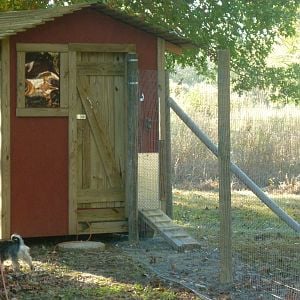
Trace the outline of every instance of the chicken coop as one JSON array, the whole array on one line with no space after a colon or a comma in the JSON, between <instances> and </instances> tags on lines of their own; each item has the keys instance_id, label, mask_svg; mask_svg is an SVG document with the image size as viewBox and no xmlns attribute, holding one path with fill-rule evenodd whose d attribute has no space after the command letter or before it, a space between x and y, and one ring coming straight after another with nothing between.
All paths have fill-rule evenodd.
<instances>
[{"instance_id":1,"label":"chicken coop","mask_svg":"<svg viewBox=\"0 0 300 300\"><path fill-rule=\"evenodd\" d=\"M150 24L136 17L97 2L64 7L34 10L4 12L0 13L0 86L1 108L1 238L8 238L14 231L26 237L57 236L78 234L127 232L134 238L137 233L139 208L143 206L157 208L165 212L168 205L164 165L165 145L165 122L164 108L167 91L164 67L165 50L180 54L183 48L192 46L189 41L168 30ZM150 184L152 191L145 195Z\"/></svg>"}]
</instances>

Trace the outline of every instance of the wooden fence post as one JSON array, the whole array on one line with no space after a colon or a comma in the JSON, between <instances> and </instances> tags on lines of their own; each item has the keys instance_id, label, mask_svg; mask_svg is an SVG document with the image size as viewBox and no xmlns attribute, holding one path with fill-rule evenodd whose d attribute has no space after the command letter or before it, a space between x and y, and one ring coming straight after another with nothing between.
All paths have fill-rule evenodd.
<instances>
[{"instance_id":1,"label":"wooden fence post","mask_svg":"<svg viewBox=\"0 0 300 300\"><path fill-rule=\"evenodd\" d=\"M127 149L126 170L125 191L127 208L128 218L128 227L129 241L136 242L138 241L138 214L137 191L137 163L138 159L137 146L137 140L138 136L137 132L138 128L138 60L135 53L130 53L127 57L127 73L128 87L127 85L128 92L127 115Z\"/></svg>"},{"instance_id":2,"label":"wooden fence post","mask_svg":"<svg viewBox=\"0 0 300 300\"><path fill-rule=\"evenodd\" d=\"M218 144L219 160L218 158L219 166L219 196L220 218L220 280L222 284L231 284L233 279L232 270L232 239L231 216L231 183L230 160L230 55L229 50L219 50L218 53Z\"/></svg>"},{"instance_id":3,"label":"wooden fence post","mask_svg":"<svg viewBox=\"0 0 300 300\"><path fill-rule=\"evenodd\" d=\"M166 132L165 133L165 154L166 164L165 162L166 171L165 169L166 174L165 178L166 182L165 187L166 185L166 214L171 218L173 218L173 209L172 186L172 182L171 178L172 178L171 155L171 126L170 115L169 92L169 73L167 70L165 73L165 128Z\"/></svg>"}]
</instances>

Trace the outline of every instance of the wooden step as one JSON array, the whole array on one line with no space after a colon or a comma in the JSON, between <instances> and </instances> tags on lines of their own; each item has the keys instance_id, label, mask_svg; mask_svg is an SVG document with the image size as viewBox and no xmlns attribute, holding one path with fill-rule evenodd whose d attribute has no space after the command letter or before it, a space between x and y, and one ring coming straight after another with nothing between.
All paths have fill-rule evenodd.
<instances>
[{"instance_id":1,"label":"wooden step","mask_svg":"<svg viewBox=\"0 0 300 300\"><path fill-rule=\"evenodd\" d=\"M143 221L154 230L160 233L171 246L177 250L181 251L189 249L193 249L199 247L200 247L200 243L189 235L179 226L172 221L165 213L158 209L140 209L139 212L139 216L141 219Z\"/></svg>"}]
</instances>

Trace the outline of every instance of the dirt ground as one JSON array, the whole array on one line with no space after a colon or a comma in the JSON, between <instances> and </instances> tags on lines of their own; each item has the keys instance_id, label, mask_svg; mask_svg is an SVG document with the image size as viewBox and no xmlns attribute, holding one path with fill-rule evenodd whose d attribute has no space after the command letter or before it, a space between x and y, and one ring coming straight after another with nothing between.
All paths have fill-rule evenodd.
<instances>
[{"instance_id":1,"label":"dirt ground","mask_svg":"<svg viewBox=\"0 0 300 300\"><path fill-rule=\"evenodd\" d=\"M159 278L155 273L137 260L125 248L129 245L125 236L93 236L93 240L104 242L106 247L104 251L88 250L63 252L58 250L57 243L71 239L35 239L26 242L31 249L31 253L33 260L34 270L30 271L26 265L22 265L21 272L14 273L9 262L5 262L5 276L6 284L10 300L33 299L68 299L72 300L81 299L160 299L160 295L165 295L172 294L171 298L165 296L161 299L199 299L195 294L179 284ZM5 299L2 282L0 284L0 299Z\"/></svg>"},{"instance_id":2,"label":"dirt ground","mask_svg":"<svg viewBox=\"0 0 300 300\"><path fill-rule=\"evenodd\" d=\"M34 272L30 271L24 267L21 273L15 274L10 266L6 266L6 279L10 300L33 299L145 299L216 299L220 300L233 299L269 299L264 295L259 293L258 289L253 287L253 283L248 280L249 270L244 269L243 264L236 264L242 266L235 269L235 278L237 283L229 289L219 285L219 255L217 249L210 249L203 244L200 248L183 252L179 252L171 248L160 236L144 239L135 245L129 243L126 236L115 235L113 236L93 236L93 240L104 242L107 248L103 251L74 251L62 252L57 249L56 244L65 240L51 240L45 239L29 241L34 265ZM172 292L172 296L164 296L168 291ZM2 288L0 298L5 299Z\"/></svg>"}]
</instances>

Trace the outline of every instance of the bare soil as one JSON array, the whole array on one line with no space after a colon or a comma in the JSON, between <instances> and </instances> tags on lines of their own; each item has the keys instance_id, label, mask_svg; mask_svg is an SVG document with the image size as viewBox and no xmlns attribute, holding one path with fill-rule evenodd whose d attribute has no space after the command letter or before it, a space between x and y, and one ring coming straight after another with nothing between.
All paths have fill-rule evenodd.
<instances>
[{"instance_id":1,"label":"bare soil","mask_svg":"<svg viewBox=\"0 0 300 300\"><path fill-rule=\"evenodd\" d=\"M193 293L179 284L165 280L159 277L151 270L130 255L123 248L126 243L127 237L121 236L93 236L93 239L104 242L106 247L104 251L86 250L78 251L58 251L57 243L68 240L56 239L34 239L26 242L31 249L31 253L35 270L31 272L26 265L22 265L22 269L20 273L14 273L9 262L5 262L5 278L10 300L31 299L123 299L197 299L198 297ZM0 299L5 299L2 282L0 284Z\"/></svg>"},{"instance_id":2,"label":"bare soil","mask_svg":"<svg viewBox=\"0 0 300 300\"><path fill-rule=\"evenodd\" d=\"M239 261L239 257L235 257L234 286L219 286L219 254L217 248L208 247L203 239L200 248L183 252L179 252L173 249L159 236L152 238L143 239L137 244L130 244L126 236L118 235L110 236L93 236L93 240L104 242L106 246L104 251L83 250L79 251L59 251L57 245L62 240L44 239L25 241L31 248L34 266L34 271L30 272L24 265L22 272L17 274L12 271L11 266L6 266L5 273L10 300L31 299L158 299L201 299L205 300L210 299L226 300L233 299L241 300L254 299L269 299L270 294L263 293L268 289L267 283L262 281L258 274ZM297 295L292 295L289 299L297 300ZM0 298L5 299L2 288Z\"/></svg>"}]
</instances>

